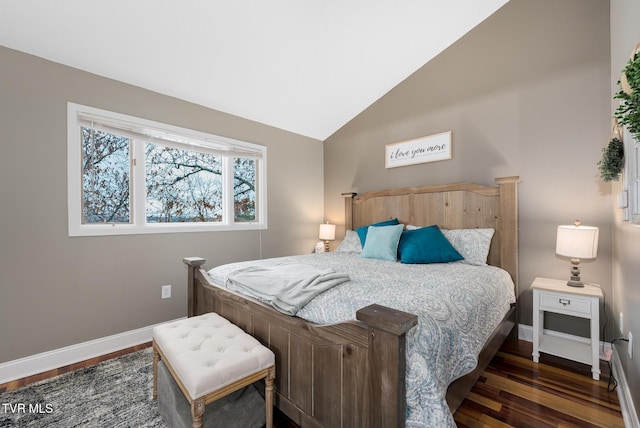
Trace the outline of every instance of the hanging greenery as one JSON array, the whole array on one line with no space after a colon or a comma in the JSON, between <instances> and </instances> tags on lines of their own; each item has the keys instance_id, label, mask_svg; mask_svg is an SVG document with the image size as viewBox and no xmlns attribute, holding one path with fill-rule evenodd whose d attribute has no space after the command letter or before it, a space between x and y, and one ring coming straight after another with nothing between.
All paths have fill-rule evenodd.
<instances>
[{"instance_id":1,"label":"hanging greenery","mask_svg":"<svg viewBox=\"0 0 640 428\"><path fill-rule=\"evenodd\" d=\"M602 149L602 158L598 163L601 176L604 182L617 181L624 166L624 146L622 141L618 137L613 137L605 148Z\"/></svg>"},{"instance_id":2,"label":"hanging greenery","mask_svg":"<svg viewBox=\"0 0 640 428\"><path fill-rule=\"evenodd\" d=\"M636 139L640 141L640 42L636 47L629 61L623 70L623 74L618 83L621 88L619 92L614 96L614 99L620 99L621 103L615 112L614 116L618 121L620 125L624 125Z\"/></svg>"},{"instance_id":3,"label":"hanging greenery","mask_svg":"<svg viewBox=\"0 0 640 428\"><path fill-rule=\"evenodd\" d=\"M626 126L630 133L636 140L640 141L640 43L638 43L632 53L628 62L622 71L622 75L618 83L620 90L614 95L614 99L620 99L620 103L614 114L615 123L612 135L608 144L602 151L602 159L598 162L601 178L606 182L618 180L624 167L624 145L620 136L620 126Z\"/></svg>"}]
</instances>

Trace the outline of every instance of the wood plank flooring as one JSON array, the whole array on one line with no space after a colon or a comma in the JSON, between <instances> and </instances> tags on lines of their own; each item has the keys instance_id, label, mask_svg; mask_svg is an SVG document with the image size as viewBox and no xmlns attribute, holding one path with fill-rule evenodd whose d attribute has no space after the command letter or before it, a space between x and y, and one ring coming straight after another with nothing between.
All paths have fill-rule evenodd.
<instances>
[{"instance_id":1,"label":"wood plank flooring","mask_svg":"<svg viewBox=\"0 0 640 428\"><path fill-rule=\"evenodd\" d=\"M521 428L556 427L560 428L579 427L624 427L616 392L607 392L609 371L606 363L601 362L601 381L592 380L589 366L542 354L539 365L531 361L532 343L522 341L507 341L485 371L471 393L464 401L454 416L458 428L514 427ZM0 385L0 393L31 383L148 347L150 343L113 353L37 375ZM274 426L278 428L294 428L298 427L277 410L274 415Z\"/></svg>"},{"instance_id":2,"label":"wood plank flooring","mask_svg":"<svg viewBox=\"0 0 640 428\"><path fill-rule=\"evenodd\" d=\"M100 363L107 360L138 351L152 346L152 342L145 343L135 346L93 358L80 362L51 370L38 374L2 384L0 384L0 393L8 391L33 383L79 369Z\"/></svg>"},{"instance_id":3,"label":"wood plank flooring","mask_svg":"<svg viewBox=\"0 0 640 428\"><path fill-rule=\"evenodd\" d=\"M540 364L533 363L531 356L532 343L523 341L507 341L490 364L454 416L459 428L496 427L538 428L543 427L624 427L617 392L608 392L609 368L602 360L600 381L596 381L591 378L590 366L543 354L540 359Z\"/></svg>"}]
</instances>

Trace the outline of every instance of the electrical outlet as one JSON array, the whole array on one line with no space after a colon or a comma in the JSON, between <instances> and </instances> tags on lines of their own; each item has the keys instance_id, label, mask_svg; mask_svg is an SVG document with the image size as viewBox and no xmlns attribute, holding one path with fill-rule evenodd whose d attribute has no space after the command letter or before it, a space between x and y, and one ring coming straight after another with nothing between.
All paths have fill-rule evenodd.
<instances>
[{"instance_id":1,"label":"electrical outlet","mask_svg":"<svg viewBox=\"0 0 640 428\"><path fill-rule=\"evenodd\" d=\"M624 332L624 328L623 323L624 319L623 314L621 311L619 314L619 329L621 334L625 333Z\"/></svg>"},{"instance_id":2,"label":"electrical outlet","mask_svg":"<svg viewBox=\"0 0 640 428\"><path fill-rule=\"evenodd\" d=\"M633 352L633 337L631 332L629 332L628 337L628 354L630 359L632 359Z\"/></svg>"},{"instance_id":3,"label":"electrical outlet","mask_svg":"<svg viewBox=\"0 0 640 428\"><path fill-rule=\"evenodd\" d=\"M161 297L162 299L166 299L171 297L171 285L163 285L162 288Z\"/></svg>"}]
</instances>

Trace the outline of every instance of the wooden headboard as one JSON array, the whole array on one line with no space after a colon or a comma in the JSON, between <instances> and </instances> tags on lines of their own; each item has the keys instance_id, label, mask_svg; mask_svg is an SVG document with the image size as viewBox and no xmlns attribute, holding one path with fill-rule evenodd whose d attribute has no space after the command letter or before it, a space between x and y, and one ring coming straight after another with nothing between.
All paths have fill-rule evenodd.
<instances>
[{"instance_id":1,"label":"wooden headboard","mask_svg":"<svg viewBox=\"0 0 640 428\"><path fill-rule=\"evenodd\" d=\"M488 260L489 264L500 267L510 273L517 290L518 268L518 218L517 185L520 180L518 176L495 178L497 187L468 183L461 183L394 189L370 192L360 195L353 193L344 193L345 201L345 224L347 229L354 229L361 226L397 217L400 223L419 226L438 225L441 229L491 228L495 229Z\"/></svg>"}]
</instances>

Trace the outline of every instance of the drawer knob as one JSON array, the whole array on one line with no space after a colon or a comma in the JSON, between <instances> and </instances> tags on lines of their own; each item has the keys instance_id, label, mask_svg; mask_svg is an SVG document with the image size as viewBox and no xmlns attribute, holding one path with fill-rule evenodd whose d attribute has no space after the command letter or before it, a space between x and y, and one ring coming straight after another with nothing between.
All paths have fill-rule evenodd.
<instances>
[{"instance_id":1,"label":"drawer knob","mask_svg":"<svg viewBox=\"0 0 640 428\"><path fill-rule=\"evenodd\" d=\"M561 299L563 298L559 299L559 303L565 306L570 305L570 300L568 299Z\"/></svg>"}]
</instances>

